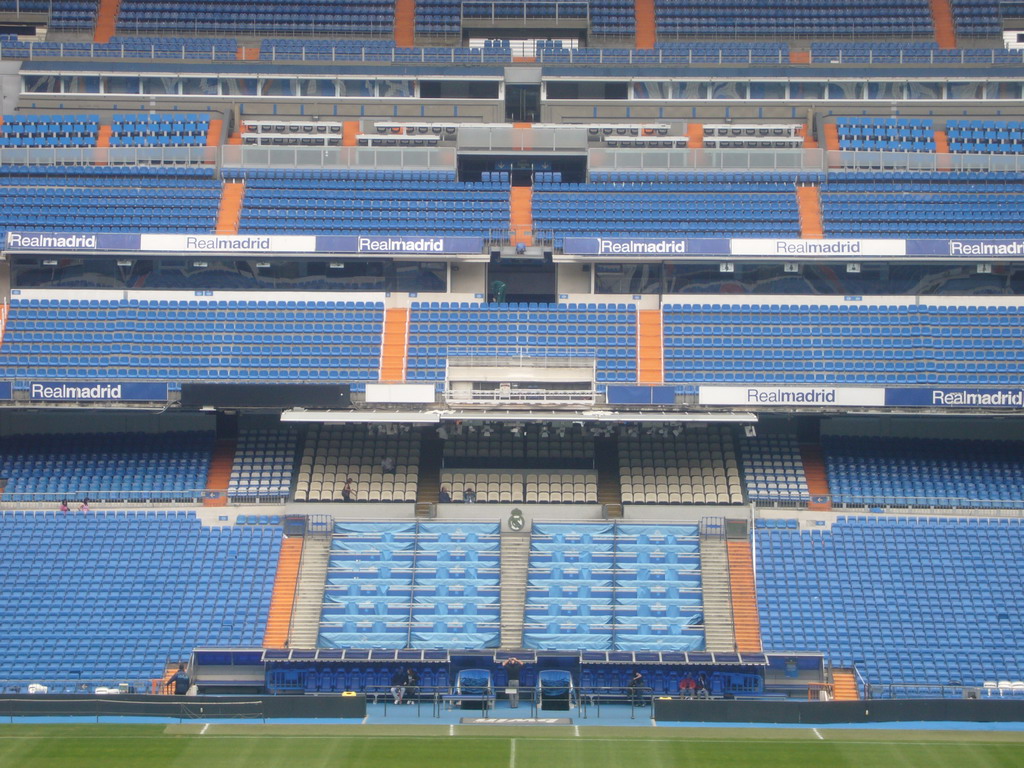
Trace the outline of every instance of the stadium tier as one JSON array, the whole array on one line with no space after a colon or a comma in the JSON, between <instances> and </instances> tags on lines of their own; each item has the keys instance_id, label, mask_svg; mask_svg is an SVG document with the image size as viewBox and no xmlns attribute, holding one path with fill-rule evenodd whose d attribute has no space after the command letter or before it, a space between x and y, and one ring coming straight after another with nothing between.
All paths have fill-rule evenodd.
<instances>
[{"instance_id":1,"label":"stadium tier","mask_svg":"<svg viewBox=\"0 0 1024 768\"><path fill-rule=\"evenodd\" d=\"M830 486L835 504L857 506L932 506L941 507L968 505L973 508L1019 509L1024 507L1024 468L1020 446L1015 442L891 439L882 444L872 439L844 437L828 439L823 444Z\"/></svg>"},{"instance_id":2,"label":"stadium tier","mask_svg":"<svg viewBox=\"0 0 1024 768\"><path fill-rule=\"evenodd\" d=\"M794 708L776 720L812 721L819 698L984 698L964 717L1019 720L1024 674L1019 637L1024 448L1016 425L1024 411L1024 29L1017 8L992 0L0 0L0 693L161 692L168 670L185 661L199 694L233 693L257 699L282 692L300 709L365 703L385 710L404 695L439 720L470 704L486 716L522 694L523 719L546 707L542 695L514 687L512 654L524 658L520 687L551 682L560 704L597 719L604 703L707 719L704 702L684 698L767 699ZM420 683L393 684L412 667ZM723 703L730 717L749 702Z\"/></svg>"},{"instance_id":3,"label":"stadium tier","mask_svg":"<svg viewBox=\"0 0 1024 768\"><path fill-rule=\"evenodd\" d=\"M21 379L70 376L85 379L126 378L165 381L234 379L239 380L296 381L336 380L356 382L376 380L379 366L382 308L374 302L289 302L243 301L209 302L118 300L32 300L16 303L8 318L0 360L5 375Z\"/></svg>"},{"instance_id":4,"label":"stadium tier","mask_svg":"<svg viewBox=\"0 0 1024 768\"><path fill-rule=\"evenodd\" d=\"M162 2L158 0L122 0L117 18L117 30L126 34L157 32L187 32L197 36L203 32L222 30L253 34L281 32L289 34L320 33L371 35L390 34L394 18L394 4L385 0L359 0L342 4L312 0L297 2L289 0L274 0L257 8L248 3L235 0L213 4L198 2Z\"/></svg>"},{"instance_id":5,"label":"stadium tier","mask_svg":"<svg viewBox=\"0 0 1024 768\"><path fill-rule=\"evenodd\" d=\"M228 488L228 498L234 501L284 501L289 497L295 464L297 441L297 432L266 429L253 429L240 432L234 456Z\"/></svg>"},{"instance_id":6,"label":"stadium tier","mask_svg":"<svg viewBox=\"0 0 1024 768\"><path fill-rule=\"evenodd\" d=\"M430 648L441 647L483 648L497 645L499 618L499 528L497 524L463 523L338 523L334 529L320 627L320 644L324 647Z\"/></svg>"},{"instance_id":7,"label":"stadium tier","mask_svg":"<svg viewBox=\"0 0 1024 768\"><path fill-rule=\"evenodd\" d=\"M595 359L597 383L636 381L636 309L628 304L560 305L536 304L476 304L461 302L458 306L444 307L438 302L413 302L409 322L409 360L408 381L441 381L445 379L446 361L458 362L458 358L488 357L513 359L518 357L565 358Z\"/></svg>"},{"instance_id":8,"label":"stadium tier","mask_svg":"<svg viewBox=\"0 0 1024 768\"><path fill-rule=\"evenodd\" d=\"M759 609L766 648L822 648L836 667L850 667L856 662L866 680L893 684L872 688L875 697L937 697L962 694L960 688L942 690L942 686L981 686L1024 677L1016 634L1023 608L1016 584L1022 575L1019 554L1023 529L1018 520L842 517L827 531L759 526L757 533Z\"/></svg>"},{"instance_id":9,"label":"stadium tier","mask_svg":"<svg viewBox=\"0 0 1024 768\"><path fill-rule=\"evenodd\" d=\"M307 433L295 486L295 501L331 501L409 502L416 499L419 471L420 435L406 431L400 434L380 434L375 429L358 426L342 427L312 427Z\"/></svg>"},{"instance_id":10,"label":"stadium tier","mask_svg":"<svg viewBox=\"0 0 1024 768\"><path fill-rule=\"evenodd\" d=\"M840 149L851 149L890 150L924 152L935 151L934 129L931 120L877 119L839 118L836 122L839 138Z\"/></svg>"},{"instance_id":11,"label":"stadium tier","mask_svg":"<svg viewBox=\"0 0 1024 768\"><path fill-rule=\"evenodd\" d=\"M113 114L110 146L205 146L210 128L210 116L205 114L195 114L177 115L173 113L157 114L142 113L138 114Z\"/></svg>"},{"instance_id":12,"label":"stadium tier","mask_svg":"<svg viewBox=\"0 0 1024 768\"><path fill-rule=\"evenodd\" d=\"M903 0L882 6L870 0L857 0L838 7L814 0L766 5L755 0L731 0L709 4L687 0L656 0L658 32L665 35L750 36L800 37L805 36L855 36L879 38L910 35L927 36L933 34L932 19L928 3L923 0Z\"/></svg>"},{"instance_id":13,"label":"stadium tier","mask_svg":"<svg viewBox=\"0 0 1024 768\"><path fill-rule=\"evenodd\" d=\"M77 506L81 501L106 502L122 501L196 503L205 485L213 439L212 433L171 433L159 435L124 434L78 434L72 443L65 435L8 436L0 440L0 476L7 478L1 499L17 503L36 502L56 502L66 499Z\"/></svg>"},{"instance_id":14,"label":"stadium tier","mask_svg":"<svg viewBox=\"0 0 1024 768\"><path fill-rule=\"evenodd\" d=\"M728 192L710 192L699 183L675 182L663 184L631 181L612 183L568 184L538 183L534 194L534 222L537 230L555 233L555 245L560 248L564 237L575 236L692 237L697 238L715 235L737 237L798 237L800 230L796 199L792 193L749 192L743 183L734 184Z\"/></svg>"},{"instance_id":15,"label":"stadium tier","mask_svg":"<svg viewBox=\"0 0 1024 768\"><path fill-rule=\"evenodd\" d=\"M432 232L438 235L489 237L491 233L507 230L508 188L495 182L477 183L456 181L452 172L342 171L338 172L250 171L230 175L246 180L245 202L239 227L240 232L295 234L326 232L361 234L418 234L423 232L424 221L429 221Z\"/></svg>"},{"instance_id":16,"label":"stadium tier","mask_svg":"<svg viewBox=\"0 0 1024 768\"><path fill-rule=\"evenodd\" d=\"M210 172L191 168L142 168L74 166L15 166L2 166L0 177L0 229L5 233L13 229L41 231L170 232L209 233L214 229L222 184L211 178Z\"/></svg>"},{"instance_id":17,"label":"stadium tier","mask_svg":"<svg viewBox=\"0 0 1024 768\"><path fill-rule=\"evenodd\" d=\"M703 618L701 610L700 546L696 526L660 525L546 523L533 525L523 641L526 647L539 649L628 650L702 650L704 643Z\"/></svg>"},{"instance_id":18,"label":"stadium tier","mask_svg":"<svg viewBox=\"0 0 1024 768\"><path fill-rule=\"evenodd\" d=\"M734 305L666 305L664 312L666 382L724 382L892 384L965 384L974 382L1001 385L1020 385L1022 371L1012 351L1019 331L1018 307L945 307L941 306L740 304Z\"/></svg>"},{"instance_id":19,"label":"stadium tier","mask_svg":"<svg viewBox=\"0 0 1024 768\"><path fill-rule=\"evenodd\" d=\"M97 115L3 115L0 124L0 149L11 147L30 147L95 146L97 134L99 130L99 119Z\"/></svg>"},{"instance_id":20,"label":"stadium tier","mask_svg":"<svg viewBox=\"0 0 1024 768\"><path fill-rule=\"evenodd\" d=\"M280 528L213 528L201 525L193 513L158 511L56 515L52 512L22 512L0 511L0 540L5 566L0 572L0 607L5 617L0 645L0 678L19 689L31 682L49 682L51 692L78 693L129 681L148 692L151 680L163 680L167 663L186 660L197 645L243 646L261 643L281 538Z\"/></svg>"}]
</instances>

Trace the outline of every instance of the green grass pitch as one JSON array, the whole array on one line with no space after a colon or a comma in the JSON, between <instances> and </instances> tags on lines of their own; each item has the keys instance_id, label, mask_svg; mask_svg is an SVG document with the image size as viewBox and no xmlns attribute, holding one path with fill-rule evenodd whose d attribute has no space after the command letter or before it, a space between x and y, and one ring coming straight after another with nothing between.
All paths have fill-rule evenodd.
<instances>
[{"instance_id":1,"label":"green grass pitch","mask_svg":"<svg viewBox=\"0 0 1024 768\"><path fill-rule=\"evenodd\" d=\"M319 768L325 766L369 768L677 768L804 768L1019 768L1024 765L1024 732L973 732L740 728L634 728L551 726L546 727L281 725L240 723L203 725L0 725L0 768Z\"/></svg>"}]
</instances>

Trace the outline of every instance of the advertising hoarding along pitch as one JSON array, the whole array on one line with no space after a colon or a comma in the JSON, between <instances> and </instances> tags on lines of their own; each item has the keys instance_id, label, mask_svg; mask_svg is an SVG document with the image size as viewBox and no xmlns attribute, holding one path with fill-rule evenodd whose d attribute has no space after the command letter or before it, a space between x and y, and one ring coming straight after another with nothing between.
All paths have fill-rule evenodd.
<instances>
[{"instance_id":1,"label":"advertising hoarding along pitch","mask_svg":"<svg viewBox=\"0 0 1024 768\"><path fill-rule=\"evenodd\" d=\"M142 382L51 381L32 381L29 385L29 399L37 401L55 402L62 401L92 401L115 402L142 401L166 401L168 396L168 383Z\"/></svg>"},{"instance_id":2,"label":"advertising hoarding along pitch","mask_svg":"<svg viewBox=\"0 0 1024 768\"><path fill-rule=\"evenodd\" d=\"M884 388L866 387L795 386L772 386L750 385L726 386L702 385L699 389L699 405L754 406L806 407L885 406L885 392Z\"/></svg>"},{"instance_id":3,"label":"advertising hoarding along pitch","mask_svg":"<svg viewBox=\"0 0 1024 768\"><path fill-rule=\"evenodd\" d=\"M1016 388L930 387L932 388L891 388L886 390L886 405L895 407L966 408L1024 408L1024 389Z\"/></svg>"},{"instance_id":4,"label":"advertising hoarding along pitch","mask_svg":"<svg viewBox=\"0 0 1024 768\"><path fill-rule=\"evenodd\" d=\"M85 253L92 251L188 253L192 254L209 253L293 254L298 253L356 253L385 255L400 254L480 254L483 250L483 237L392 236L388 235L289 235L243 234L236 235L194 234L49 233L9 232L6 241L6 251L21 251Z\"/></svg>"}]
</instances>

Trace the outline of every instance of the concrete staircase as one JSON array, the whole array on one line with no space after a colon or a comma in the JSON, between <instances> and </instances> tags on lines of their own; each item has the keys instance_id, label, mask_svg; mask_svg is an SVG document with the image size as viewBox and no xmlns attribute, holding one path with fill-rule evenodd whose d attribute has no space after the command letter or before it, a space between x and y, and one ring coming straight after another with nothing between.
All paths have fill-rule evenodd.
<instances>
[{"instance_id":1,"label":"concrete staircase","mask_svg":"<svg viewBox=\"0 0 1024 768\"><path fill-rule=\"evenodd\" d=\"M597 501L603 505L609 518L622 518L621 486L619 473L620 469L619 464L617 438L598 438L595 442L595 467L598 473Z\"/></svg>"},{"instance_id":2,"label":"concrete staircase","mask_svg":"<svg viewBox=\"0 0 1024 768\"><path fill-rule=\"evenodd\" d=\"M849 669L835 669L833 672L833 698L837 701L855 701L860 699L856 678L854 672Z\"/></svg>"},{"instance_id":3,"label":"concrete staircase","mask_svg":"<svg viewBox=\"0 0 1024 768\"><path fill-rule=\"evenodd\" d=\"M290 648L313 648L317 646L318 634L323 602L331 540L330 535L307 536L304 539L288 642Z\"/></svg>"},{"instance_id":4,"label":"concrete staircase","mask_svg":"<svg viewBox=\"0 0 1024 768\"><path fill-rule=\"evenodd\" d=\"M505 649L522 649L522 642L530 546L530 534L526 532L514 532L506 531L501 534L500 598L501 602L500 633L500 648Z\"/></svg>"},{"instance_id":5,"label":"concrete staircase","mask_svg":"<svg viewBox=\"0 0 1024 768\"><path fill-rule=\"evenodd\" d=\"M732 606L727 549L723 538L715 536L701 538L700 545L702 591L706 645L707 651L735 652L735 635Z\"/></svg>"}]
</instances>

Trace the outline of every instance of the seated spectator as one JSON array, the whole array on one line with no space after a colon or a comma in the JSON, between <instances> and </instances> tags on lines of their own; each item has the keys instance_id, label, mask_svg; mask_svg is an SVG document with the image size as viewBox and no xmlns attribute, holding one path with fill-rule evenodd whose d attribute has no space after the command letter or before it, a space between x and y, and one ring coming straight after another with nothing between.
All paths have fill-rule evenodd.
<instances>
[{"instance_id":1,"label":"seated spectator","mask_svg":"<svg viewBox=\"0 0 1024 768\"><path fill-rule=\"evenodd\" d=\"M690 699L694 699L696 688L696 682L690 674L686 674L679 680L679 692L681 698Z\"/></svg>"},{"instance_id":2,"label":"seated spectator","mask_svg":"<svg viewBox=\"0 0 1024 768\"><path fill-rule=\"evenodd\" d=\"M407 667L405 681L405 698L410 705L414 703L418 695L419 677L415 670Z\"/></svg>"},{"instance_id":3,"label":"seated spectator","mask_svg":"<svg viewBox=\"0 0 1024 768\"><path fill-rule=\"evenodd\" d=\"M464 503L475 503L477 500L477 495L475 490L471 487L466 487L463 492L463 499Z\"/></svg>"},{"instance_id":4,"label":"seated spectator","mask_svg":"<svg viewBox=\"0 0 1024 768\"><path fill-rule=\"evenodd\" d=\"M695 685L696 689L696 695L698 699L706 699L710 698L710 695L708 687L708 682L706 673L700 672L697 676Z\"/></svg>"},{"instance_id":5,"label":"seated spectator","mask_svg":"<svg viewBox=\"0 0 1024 768\"><path fill-rule=\"evenodd\" d=\"M391 686L390 690L394 700L394 704L399 705L402 703L405 693L407 676L404 670L398 669L393 675L391 679Z\"/></svg>"},{"instance_id":6,"label":"seated spectator","mask_svg":"<svg viewBox=\"0 0 1024 768\"><path fill-rule=\"evenodd\" d=\"M386 474L394 474L396 471L396 463L394 458L390 456L383 457L381 464L381 471Z\"/></svg>"},{"instance_id":7,"label":"seated spectator","mask_svg":"<svg viewBox=\"0 0 1024 768\"><path fill-rule=\"evenodd\" d=\"M438 496L438 503L449 503L452 501L450 493L445 485L440 488Z\"/></svg>"},{"instance_id":8,"label":"seated spectator","mask_svg":"<svg viewBox=\"0 0 1024 768\"><path fill-rule=\"evenodd\" d=\"M63 499L60 504L60 512L65 513L70 512L67 499Z\"/></svg>"},{"instance_id":9,"label":"seated spectator","mask_svg":"<svg viewBox=\"0 0 1024 768\"><path fill-rule=\"evenodd\" d=\"M353 500L354 491L352 478L347 478L341 493L343 501L348 502Z\"/></svg>"}]
</instances>

